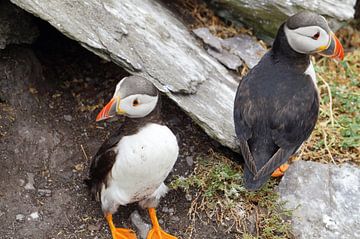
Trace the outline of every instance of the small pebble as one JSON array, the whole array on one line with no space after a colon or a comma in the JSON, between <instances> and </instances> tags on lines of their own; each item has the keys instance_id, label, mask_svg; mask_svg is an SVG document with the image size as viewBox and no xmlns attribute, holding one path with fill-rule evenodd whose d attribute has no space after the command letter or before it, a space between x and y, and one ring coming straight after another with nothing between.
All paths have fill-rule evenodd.
<instances>
[{"instance_id":1,"label":"small pebble","mask_svg":"<svg viewBox=\"0 0 360 239\"><path fill-rule=\"evenodd\" d=\"M137 229L139 233L140 238L142 239L146 239L149 229L150 231L151 226L143 221L143 220L137 210L136 210L130 215L131 221L135 226Z\"/></svg>"},{"instance_id":2,"label":"small pebble","mask_svg":"<svg viewBox=\"0 0 360 239\"><path fill-rule=\"evenodd\" d=\"M25 185L25 180L21 179L19 179L19 184L21 187Z\"/></svg>"},{"instance_id":3,"label":"small pebble","mask_svg":"<svg viewBox=\"0 0 360 239\"><path fill-rule=\"evenodd\" d=\"M19 222L24 222L25 218L25 215L21 214L17 214L16 217L16 221Z\"/></svg>"},{"instance_id":4,"label":"small pebble","mask_svg":"<svg viewBox=\"0 0 360 239\"><path fill-rule=\"evenodd\" d=\"M169 219L172 219L170 220L176 222L180 221L180 218L177 216L173 216Z\"/></svg>"},{"instance_id":5,"label":"small pebble","mask_svg":"<svg viewBox=\"0 0 360 239\"><path fill-rule=\"evenodd\" d=\"M175 210L173 208L169 208L168 212L169 212L170 215L173 215Z\"/></svg>"},{"instance_id":6,"label":"small pebble","mask_svg":"<svg viewBox=\"0 0 360 239\"><path fill-rule=\"evenodd\" d=\"M102 224L100 223L96 225L93 224L89 225L88 226L88 230L93 231L100 231Z\"/></svg>"},{"instance_id":7,"label":"small pebble","mask_svg":"<svg viewBox=\"0 0 360 239\"><path fill-rule=\"evenodd\" d=\"M24 188L28 190L35 190L34 183L35 183L34 180L34 174L32 173L27 173L28 179L28 181Z\"/></svg>"},{"instance_id":8,"label":"small pebble","mask_svg":"<svg viewBox=\"0 0 360 239\"><path fill-rule=\"evenodd\" d=\"M72 120L72 116L70 115L64 115L64 119L69 122L73 121Z\"/></svg>"},{"instance_id":9,"label":"small pebble","mask_svg":"<svg viewBox=\"0 0 360 239\"><path fill-rule=\"evenodd\" d=\"M185 193L185 197L187 201L192 201L192 196L191 195L187 193L186 195Z\"/></svg>"},{"instance_id":10,"label":"small pebble","mask_svg":"<svg viewBox=\"0 0 360 239\"><path fill-rule=\"evenodd\" d=\"M189 166L191 166L189 167L193 166L194 163L193 158L192 156L188 156L186 157L186 161L188 165Z\"/></svg>"},{"instance_id":11,"label":"small pebble","mask_svg":"<svg viewBox=\"0 0 360 239\"><path fill-rule=\"evenodd\" d=\"M38 189L38 195L42 197L51 197L52 193L52 191L48 189Z\"/></svg>"},{"instance_id":12,"label":"small pebble","mask_svg":"<svg viewBox=\"0 0 360 239\"><path fill-rule=\"evenodd\" d=\"M39 213L38 212L34 212L29 215L31 219L35 220L38 219L39 219Z\"/></svg>"}]
</instances>

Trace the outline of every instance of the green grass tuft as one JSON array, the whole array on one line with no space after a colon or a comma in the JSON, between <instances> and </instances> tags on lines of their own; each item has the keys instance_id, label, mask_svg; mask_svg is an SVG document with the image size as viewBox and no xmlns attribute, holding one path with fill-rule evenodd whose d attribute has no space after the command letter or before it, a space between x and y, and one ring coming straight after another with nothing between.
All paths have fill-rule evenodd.
<instances>
[{"instance_id":1,"label":"green grass tuft","mask_svg":"<svg viewBox=\"0 0 360 239\"><path fill-rule=\"evenodd\" d=\"M226 231L235 233L244 238L262 238L266 239L291 238L290 223L287 219L291 216L291 211L284 210L283 205L278 201L279 197L274 189L277 182L275 180L271 180L260 190L256 192L250 192L245 189L243 185L243 176L241 168L223 156L211 152L210 154L197 159L196 167L193 174L186 178L182 177L176 178L171 184L172 189L182 189L187 193L194 192L195 196L189 214L194 223L196 223L196 219L201 212L206 214L209 220L216 219L219 225L224 226ZM247 220L251 215L254 219L251 221ZM255 225L255 232L249 229Z\"/></svg>"}]
</instances>

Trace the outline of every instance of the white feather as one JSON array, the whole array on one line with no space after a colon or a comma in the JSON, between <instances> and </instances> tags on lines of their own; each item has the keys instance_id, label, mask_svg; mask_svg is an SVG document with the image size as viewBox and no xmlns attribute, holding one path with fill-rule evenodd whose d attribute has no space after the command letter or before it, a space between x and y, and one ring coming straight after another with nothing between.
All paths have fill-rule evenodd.
<instances>
[{"instance_id":1,"label":"white feather","mask_svg":"<svg viewBox=\"0 0 360 239\"><path fill-rule=\"evenodd\" d=\"M315 71L312 63L310 60L310 63L308 67L305 71L304 74L309 75L311 78L315 86L317 86L317 81Z\"/></svg>"},{"instance_id":2,"label":"white feather","mask_svg":"<svg viewBox=\"0 0 360 239\"><path fill-rule=\"evenodd\" d=\"M120 100L120 104L119 107L124 111L125 111L127 116L131 118L139 118L144 117L154 110L157 104L158 100L158 96L151 96L143 94L134 94L136 95L131 95L125 98ZM134 107L133 103L135 100L139 103L135 106Z\"/></svg>"},{"instance_id":3,"label":"white feather","mask_svg":"<svg viewBox=\"0 0 360 239\"><path fill-rule=\"evenodd\" d=\"M284 30L286 37L291 48L297 52L305 54L310 54L318 51L317 49L320 47L329 45L331 41L329 34L325 30L318 26L313 26L301 27L294 29L289 29L285 24ZM318 33L319 33L319 39L314 39L311 37Z\"/></svg>"},{"instance_id":4,"label":"white feather","mask_svg":"<svg viewBox=\"0 0 360 239\"><path fill-rule=\"evenodd\" d=\"M148 124L137 133L133 135L123 137L117 145L115 149L117 154L115 162L113 166L109 180L109 184L107 188L103 187L101 194L101 201L103 210L114 213L119 205L125 205L133 202L142 201L153 198L158 199L166 193L167 189L163 183L175 164L178 154L179 149L175 135L171 131L168 127L151 123Z\"/></svg>"}]
</instances>

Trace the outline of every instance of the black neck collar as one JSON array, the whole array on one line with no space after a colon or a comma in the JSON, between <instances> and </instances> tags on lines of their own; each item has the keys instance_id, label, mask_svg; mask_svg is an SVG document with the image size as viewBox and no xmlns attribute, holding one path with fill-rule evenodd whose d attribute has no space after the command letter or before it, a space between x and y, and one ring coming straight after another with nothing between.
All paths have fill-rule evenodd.
<instances>
[{"instance_id":1,"label":"black neck collar","mask_svg":"<svg viewBox=\"0 0 360 239\"><path fill-rule=\"evenodd\" d=\"M271 53L274 59L278 61L287 62L292 65L294 65L298 66L302 68L305 67L305 69L307 68L310 62L310 58L309 55L300 53L297 52L292 49L288 42L284 31L284 27L285 23L283 23L280 27L277 34L272 46Z\"/></svg>"}]
</instances>

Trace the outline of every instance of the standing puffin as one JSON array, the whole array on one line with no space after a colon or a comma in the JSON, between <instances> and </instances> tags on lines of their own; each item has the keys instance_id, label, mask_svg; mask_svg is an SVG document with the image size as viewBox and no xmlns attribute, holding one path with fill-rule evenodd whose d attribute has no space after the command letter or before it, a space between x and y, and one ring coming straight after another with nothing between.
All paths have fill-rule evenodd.
<instances>
[{"instance_id":1,"label":"standing puffin","mask_svg":"<svg viewBox=\"0 0 360 239\"><path fill-rule=\"evenodd\" d=\"M280 26L272 47L262 58L258 64L244 77L238 87L234 103L234 121L240 149L245 161L244 170L244 179L245 187L250 190L257 190L272 176L281 176L288 166L285 164L291 155L295 153L310 135L314 128L317 120L319 109L319 97L317 89L315 72L309 55L316 53L341 60L344 56L343 48L339 40L330 29L324 17L314 13L303 11L292 16Z\"/></svg>"},{"instance_id":2,"label":"standing puffin","mask_svg":"<svg viewBox=\"0 0 360 239\"><path fill-rule=\"evenodd\" d=\"M130 203L138 202L141 207L148 209L153 227L148 234L147 239L176 239L176 237L169 235L160 228L156 215L155 207L158 205L160 198L166 194L168 190L164 182L177 160L179 149L176 137L168 127L162 124L160 113L160 94L153 84L141 77L131 76L125 78L118 83L113 97L97 116L96 121L100 121L118 115L123 115L127 116L122 126L107 140L103 144L93 158L90 169L90 178L87 182L93 194L101 203L102 210L109 225L113 239L135 239L136 235L133 230L115 227L111 216L117 211L119 205L126 205Z\"/></svg>"}]
</instances>

